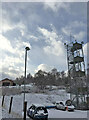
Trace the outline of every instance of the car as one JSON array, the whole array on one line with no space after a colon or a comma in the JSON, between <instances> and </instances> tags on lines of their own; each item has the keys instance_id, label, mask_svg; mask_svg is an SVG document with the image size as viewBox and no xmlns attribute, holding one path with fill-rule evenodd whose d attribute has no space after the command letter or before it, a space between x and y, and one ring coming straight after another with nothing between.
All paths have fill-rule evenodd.
<instances>
[{"instance_id":1,"label":"car","mask_svg":"<svg viewBox=\"0 0 89 120\"><path fill-rule=\"evenodd\" d=\"M56 109L61 110L67 111L65 110L70 111L74 111L75 108L73 104L72 106L72 101L71 100L67 100L65 103L65 101L61 101L55 102L56 107Z\"/></svg>"},{"instance_id":2,"label":"car","mask_svg":"<svg viewBox=\"0 0 89 120\"><path fill-rule=\"evenodd\" d=\"M41 105L31 105L31 106L27 111L27 113L28 117L32 118L34 120L48 120L48 112L45 106Z\"/></svg>"},{"instance_id":3,"label":"car","mask_svg":"<svg viewBox=\"0 0 89 120\"><path fill-rule=\"evenodd\" d=\"M66 108L65 103L61 101L59 102L60 101L56 102L55 101L56 109L60 110L64 110L65 112Z\"/></svg>"}]
</instances>

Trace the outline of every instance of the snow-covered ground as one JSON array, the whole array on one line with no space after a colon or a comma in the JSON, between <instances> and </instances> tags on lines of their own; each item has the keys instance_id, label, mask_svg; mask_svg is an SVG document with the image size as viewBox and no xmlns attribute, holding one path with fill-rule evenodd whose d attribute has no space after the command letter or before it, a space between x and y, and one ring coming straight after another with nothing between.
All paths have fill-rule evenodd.
<instances>
[{"instance_id":1,"label":"snow-covered ground","mask_svg":"<svg viewBox=\"0 0 89 120\"><path fill-rule=\"evenodd\" d=\"M87 118L87 112L85 111L80 111L76 110L73 112L63 111L59 110L55 110L51 109L50 111L49 109L49 118Z\"/></svg>"},{"instance_id":2,"label":"snow-covered ground","mask_svg":"<svg viewBox=\"0 0 89 120\"><path fill-rule=\"evenodd\" d=\"M69 99L69 94L66 93L65 90L52 90L54 91L50 91L47 93L42 94L40 93L41 94L37 93L28 93L26 94L27 108L29 108L32 104L36 104L39 103L37 104L49 105L53 105L53 102L58 101L64 101L68 99ZM5 99L4 106L2 110L2 117L7 118L21 118L23 115L23 94L19 95L13 95L13 99L12 110L11 114L8 113L10 101L11 96L5 96ZM48 109L49 116L47 117L52 118L87 118L87 111L82 111L76 110L73 112L63 111L54 109L50 109L49 111Z\"/></svg>"}]
</instances>

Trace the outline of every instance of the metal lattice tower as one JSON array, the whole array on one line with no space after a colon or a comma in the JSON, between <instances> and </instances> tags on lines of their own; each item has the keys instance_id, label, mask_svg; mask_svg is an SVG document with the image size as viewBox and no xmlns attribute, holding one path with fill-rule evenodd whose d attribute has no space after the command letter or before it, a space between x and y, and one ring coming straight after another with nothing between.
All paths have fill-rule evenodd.
<instances>
[{"instance_id":1,"label":"metal lattice tower","mask_svg":"<svg viewBox=\"0 0 89 120\"><path fill-rule=\"evenodd\" d=\"M75 40L75 42L70 41L70 42L69 44L65 44L67 49L67 53L68 69L68 75L70 82L70 99L73 100L75 94L76 101L77 103L77 107L79 107L79 100L81 97L82 102L85 102L85 98L84 87L86 86L85 77L85 64L84 59L83 48L82 44L83 46L83 42L79 43Z\"/></svg>"}]
</instances>

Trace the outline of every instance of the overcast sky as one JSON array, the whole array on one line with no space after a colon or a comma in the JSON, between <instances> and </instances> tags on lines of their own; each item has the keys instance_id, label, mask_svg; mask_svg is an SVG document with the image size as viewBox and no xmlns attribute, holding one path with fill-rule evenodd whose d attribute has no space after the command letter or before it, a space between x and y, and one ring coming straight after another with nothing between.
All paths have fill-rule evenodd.
<instances>
[{"instance_id":1,"label":"overcast sky","mask_svg":"<svg viewBox=\"0 0 89 120\"><path fill-rule=\"evenodd\" d=\"M26 2L20 3L13 3L7 2L9 3L2 3L2 21L0 21L2 24L2 29L0 29L0 72L2 76L0 76L0 80L7 77L13 79L22 75L24 75L24 71L25 47L28 46L32 49L28 52L27 73L31 73L32 75L40 69L42 70L49 71L53 68L57 68L59 72L63 70L67 72L66 48L65 50L64 43L67 42L67 44L70 40L70 33L74 36L76 40L80 42L84 40L84 53L86 58L87 50L87 38L87 3L82 3L66 2L68 3L60 2L55 2L51 3L47 2L43 3L39 2L39 3L34 2L34 3L30 2L24 3Z\"/></svg>"}]
</instances>

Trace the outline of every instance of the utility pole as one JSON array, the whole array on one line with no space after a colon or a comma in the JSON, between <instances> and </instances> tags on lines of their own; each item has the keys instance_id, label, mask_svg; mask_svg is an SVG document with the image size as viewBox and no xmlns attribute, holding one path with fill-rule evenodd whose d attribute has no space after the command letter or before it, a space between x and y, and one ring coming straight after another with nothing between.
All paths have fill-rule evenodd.
<instances>
[{"instance_id":1,"label":"utility pole","mask_svg":"<svg viewBox=\"0 0 89 120\"><path fill-rule=\"evenodd\" d=\"M29 49L31 48L27 47L25 49L25 73L24 86L24 103L25 101L25 83L26 77L26 73L27 61L27 51L31 50Z\"/></svg>"}]
</instances>

